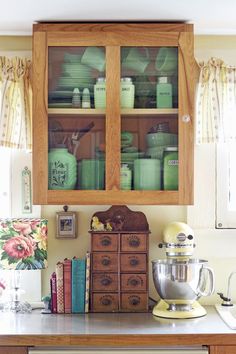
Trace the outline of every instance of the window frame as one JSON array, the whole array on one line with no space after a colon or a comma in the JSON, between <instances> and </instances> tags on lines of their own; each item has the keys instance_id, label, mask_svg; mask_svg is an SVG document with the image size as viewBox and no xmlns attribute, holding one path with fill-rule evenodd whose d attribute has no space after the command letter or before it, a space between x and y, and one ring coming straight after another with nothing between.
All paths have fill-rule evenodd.
<instances>
[{"instance_id":1,"label":"window frame","mask_svg":"<svg viewBox=\"0 0 236 354\"><path fill-rule=\"evenodd\" d=\"M216 228L225 229L236 229L236 210L228 210L228 204L230 189L229 190L230 180L229 173L226 172L229 171L229 145L225 143L225 144L216 144Z\"/></svg>"},{"instance_id":2,"label":"window frame","mask_svg":"<svg viewBox=\"0 0 236 354\"><path fill-rule=\"evenodd\" d=\"M0 218L10 218L14 217L25 218L37 218L41 217L41 206L36 205L32 205L32 212L26 214L22 212L22 171L26 165L32 171L32 154L21 150L10 149L8 151L9 155L9 159L8 168L4 168L4 172L8 173L9 187L8 193L9 203L9 209L8 213L4 214L0 214ZM22 271L22 275L21 288L25 291L23 295L22 293L21 299L29 302L33 305L41 301L42 292L41 277L41 270L33 270L31 271ZM1 270L0 275L6 282L8 288L10 287L11 271ZM6 149L0 147L3 152ZM0 178L1 181L1 175Z\"/></svg>"}]
</instances>

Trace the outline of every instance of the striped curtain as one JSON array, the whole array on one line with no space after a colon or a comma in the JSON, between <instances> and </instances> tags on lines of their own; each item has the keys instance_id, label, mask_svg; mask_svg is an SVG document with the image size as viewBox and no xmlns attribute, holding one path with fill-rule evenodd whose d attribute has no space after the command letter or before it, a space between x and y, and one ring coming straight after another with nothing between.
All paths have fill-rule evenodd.
<instances>
[{"instance_id":1,"label":"striped curtain","mask_svg":"<svg viewBox=\"0 0 236 354\"><path fill-rule=\"evenodd\" d=\"M30 77L31 65L31 61L25 58L20 58L16 57L11 59L4 57L0 57L0 146L19 149L30 150L32 149L32 89Z\"/></svg>"},{"instance_id":2,"label":"striped curtain","mask_svg":"<svg viewBox=\"0 0 236 354\"><path fill-rule=\"evenodd\" d=\"M197 89L196 110L196 139L198 144L205 143L230 142L236 142L236 67L226 65L222 60L213 58L206 63L200 63L200 75Z\"/></svg>"}]
</instances>

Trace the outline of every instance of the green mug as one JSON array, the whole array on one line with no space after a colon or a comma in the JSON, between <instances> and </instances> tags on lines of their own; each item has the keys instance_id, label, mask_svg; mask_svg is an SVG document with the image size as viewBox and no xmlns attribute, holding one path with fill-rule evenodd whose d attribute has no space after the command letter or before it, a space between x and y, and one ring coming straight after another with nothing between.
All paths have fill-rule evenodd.
<instances>
[{"instance_id":1,"label":"green mug","mask_svg":"<svg viewBox=\"0 0 236 354\"><path fill-rule=\"evenodd\" d=\"M140 48L136 47L132 47L128 52L124 59L123 57L122 64L122 68L125 69L129 69L134 71L138 73L144 73L146 69L150 62L148 49L145 47Z\"/></svg>"},{"instance_id":2,"label":"green mug","mask_svg":"<svg viewBox=\"0 0 236 354\"><path fill-rule=\"evenodd\" d=\"M160 47L160 49L158 51L156 58L155 67L157 71L162 73L163 74L173 72L176 70L178 62L178 52L176 48L174 47Z\"/></svg>"},{"instance_id":3,"label":"green mug","mask_svg":"<svg viewBox=\"0 0 236 354\"><path fill-rule=\"evenodd\" d=\"M87 47L84 52L81 59L81 63L82 63L89 66L94 69L99 70L97 71L103 72L105 69L105 53L103 49L96 47Z\"/></svg>"},{"instance_id":4,"label":"green mug","mask_svg":"<svg viewBox=\"0 0 236 354\"><path fill-rule=\"evenodd\" d=\"M105 169L105 163L103 160L91 159L82 159L79 165L79 176L80 180L79 185L82 190L100 190L104 189Z\"/></svg>"}]
</instances>

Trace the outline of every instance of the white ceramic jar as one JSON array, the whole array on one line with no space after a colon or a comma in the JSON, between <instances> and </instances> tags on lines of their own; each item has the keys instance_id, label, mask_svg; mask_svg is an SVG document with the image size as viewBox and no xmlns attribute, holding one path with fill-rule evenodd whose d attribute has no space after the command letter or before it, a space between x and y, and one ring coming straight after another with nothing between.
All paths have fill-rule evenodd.
<instances>
[{"instance_id":1,"label":"white ceramic jar","mask_svg":"<svg viewBox=\"0 0 236 354\"><path fill-rule=\"evenodd\" d=\"M120 87L120 96L121 108L134 108L135 87L132 81L133 80L129 77L123 77L125 78L121 78Z\"/></svg>"},{"instance_id":2,"label":"white ceramic jar","mask_svg":"<svg viewBox=\"0 0 236 354\"><path fill-rule=\"evenodd\" d=\"M103 77L98 77L96 83L94 86L94 102L95 108L106 108L106 79Z\"/></svg>"}]
</instances>

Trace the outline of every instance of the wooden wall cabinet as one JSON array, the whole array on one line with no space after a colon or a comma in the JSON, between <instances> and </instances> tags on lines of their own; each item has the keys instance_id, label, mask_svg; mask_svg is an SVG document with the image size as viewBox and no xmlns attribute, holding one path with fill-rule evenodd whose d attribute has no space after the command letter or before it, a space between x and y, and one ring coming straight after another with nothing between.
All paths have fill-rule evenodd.
<instances>
[{"instance_id":1,"label":"wooden wall cabinet","mask_svg":"<svg viewBox=\"0 0 236 354\"><path fill-rule=\"evenodd\" d=\"M28 352L28 351L27 347L12 347L8 346L10 347L0 347L0 354L27 354Z\"/></svg>"},{"instance_id":2,"label":"wooden wall cabinet","mask_svg":"<svg viewBox=\"0 0 236 354\"><path fill-rule=\"evenodd\" d=\"M108 204L185 205L193 203L193 170L194 82L195 61L193 54L193 26L189 24L139 23L99 23L47 24L34 24L33 34L33 204ZM162 132L163 125L167 128L164 132L171 135L162 143L162 147L177 145L178 149L178 168L177 172L178 186L169 188L163 186L163 171L162 152L155 155L147 138L148 134ZM53 148L60 148L64 145L76 156L78 178L72 189L63 188L63 180L74 173L63 170L64 166L61 162L53 169L48 163L48 153ZM162 108L157 104L156 87L159 77L166 77L172 86L172 106ZM177 67L157 69L157 58L162 48L172 49L176 54ZM124 108L127 103L123 102L121 90L127 90L127 86L121 86L121 80L125 77L131 77L135 90L135 99L133 107L127 96L128 108ZM81 95L85 87L89 88L91 106L75 107L76 100L72 101L74 88L79 88ZM100 107L103 103L101 98L95 103L95 85L100 77L105 77L106 93L106 108ZM132 181L128 191L121 183L121 164L127 164L132 173ZM126 68L132 54L135 62L141 61L141 67ZM132 142L122 141L121 132L131 133ZM151 161L151 167L146 167L143 159L161 159L158 163ZM73 133L84 133L78 144ZM157 169L155 178L150 182L149 176L153 174L153 169ZM52 188L49 182L49 174L55 183ZM139 158L141 163L135 167L135 162Z\"/></svg>"}]
</instances>

